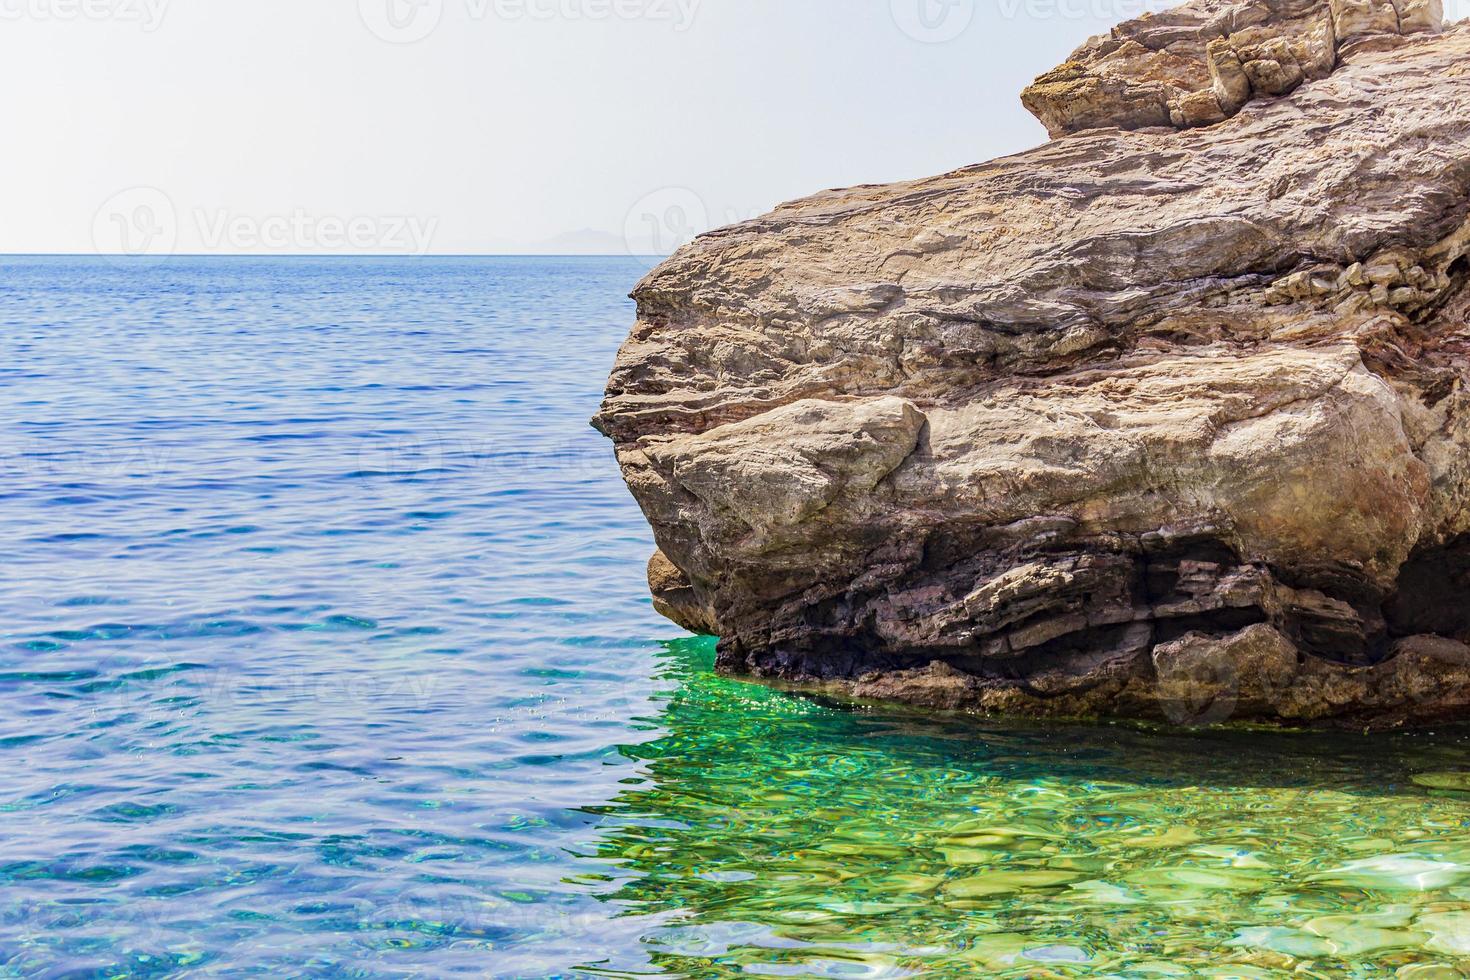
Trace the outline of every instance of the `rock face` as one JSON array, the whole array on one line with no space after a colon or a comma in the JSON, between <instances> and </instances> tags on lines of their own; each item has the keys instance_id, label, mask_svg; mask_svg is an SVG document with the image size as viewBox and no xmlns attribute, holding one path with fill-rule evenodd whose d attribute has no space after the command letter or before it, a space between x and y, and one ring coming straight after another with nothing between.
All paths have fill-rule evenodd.
<instances>
[{"instance_id":1,"label":"rock face","mask_svg":"<svg viewBox=\"0 0 1470 980\"><path fill-rule=\"evenodd\" d=\"M1022 96L1024 104L1041 120L1053 137L1103 126L1135 128L1171 125L1180 128L1215 124L1234 115L1252 99L1282 96L1306 82L1328 77L1343 58L1361 47L1394 42L1399 36L1440 32L1443 26L1442 0L1259 0L1200 0L1162 14L1124 23L1107 36L1095 38L1074 53L1067 63L1039 78Z\"/></svg>"},{"instance_id":2,"label":"rock face","mask_svg":"<svg viewBox=\"0 0 1470 980\"><path fill-rule=\"evenodd\" d=\"M660 612L696 631L719 633L722 670L826 685L857 696L1031 715L1119 715L1189 722L1230 718L1383 725L1456 716L1470 709L1470 147L1470 27L1442 28L1438 4L1424 0L1205 0L1098 37L1027 91L1026 102L1058 137L1033 151L923 181L825 192L694 241L637 285L638 322L618 358L596 426L614 440L622 470L660 542L650 578Z\"/></svg>"}]
</instances>

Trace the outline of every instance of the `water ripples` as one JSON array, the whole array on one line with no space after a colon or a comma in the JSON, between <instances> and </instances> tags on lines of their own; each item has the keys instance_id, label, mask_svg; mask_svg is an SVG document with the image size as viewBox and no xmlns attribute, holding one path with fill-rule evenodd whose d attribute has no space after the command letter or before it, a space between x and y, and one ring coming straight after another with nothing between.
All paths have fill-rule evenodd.
<instances>
[{"instance_id":1,"label":"water ripples","mask_svg":"<svg viewBox=\"0 0 1470 980\"><path fill-rule=\"evenodd\" d=\"M184 969L374 975L407 971L541 974L567 954L533 938L560 919L541 905L553 894L596 911L596 900L563 884L562 846L589 824L570 809L611 795L636 767L616 747L645 737L627 719L647 713L661 626L638 586L648 533L618 481L607 444L586 425L630 311L624 296L638 264L614 260L367 262L181 260L137 271L79 259L8 260L0 284L14 301L0 315L14 355L0 370L6 423L0 448L0 767L0 949L9 971L148 976ZM425 912L446 904L507 911L505 923L457 934ZM501 947L515 939L538 952L509 960Z\"/></svg>"},{"instance_id":2,"label":"water ripples","mask_svg":"<svg viewBox=\"0 0 1470 980\"><path fill-rule=\"evenodd\" d=\"M23 259L0 264L0 325L12 355L0 364L0 935L0 974L55 976L938 976L1451 976L1470 971L1470 777L1463 736L1341 738L1013 726L848 708L714 677L710 641L682 639L653 613L641 575L652 542L602 439L585 424L633 312L623 295L642 270L635 260L176 260L138 270L83 259Z\"/></svg>"}]
</instances>

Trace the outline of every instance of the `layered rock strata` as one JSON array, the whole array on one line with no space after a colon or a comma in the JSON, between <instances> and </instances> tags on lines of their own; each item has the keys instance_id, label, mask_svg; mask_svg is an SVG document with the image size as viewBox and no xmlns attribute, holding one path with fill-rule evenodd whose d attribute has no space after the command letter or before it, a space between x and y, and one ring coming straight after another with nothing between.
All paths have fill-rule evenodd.
<instances>
[{"instance_id":1,"label":"layered rock strata","mask_svg":"<svg viewBox=\"0 0 1470 980\"><path fill-rule=\"evenodd\" d=\"M1244 3L1229 0L1202 0L1162 13L1127 22L1078 49L1065 64L1042 76L1021 97L1053 136L1104 126L1135 128L1170 125L1181 128L1214 124L1234 115L1252 99L1282 96L1304 83L1330 76L1345 55L1365 45L1390 43L1399 36L1437 33L1443 28L1443 0L1256 0Z\"/></svg>"},{"instance_id":2,"label":"layered rock strata","mask_svg":"<svg viewBox=\"0 0 1470 980\"><path fill-rule=\"evenodd\" d=\"M1382 725L1459 716L1470 704L1470 289L1470 29L1444 26L1425 0L1208 1L1117 27L1029 89L1025 101L1059 138L1032 151L926 180L825 192L695 240L637 285L638 321L618 358L596 426L607 434L660 545L649 575L659 610L694 630L719 634L722 670L824 685L856 696L1032 715L1117 715L1185 721L1244 719Z\"/></svg>"}]
</instances>

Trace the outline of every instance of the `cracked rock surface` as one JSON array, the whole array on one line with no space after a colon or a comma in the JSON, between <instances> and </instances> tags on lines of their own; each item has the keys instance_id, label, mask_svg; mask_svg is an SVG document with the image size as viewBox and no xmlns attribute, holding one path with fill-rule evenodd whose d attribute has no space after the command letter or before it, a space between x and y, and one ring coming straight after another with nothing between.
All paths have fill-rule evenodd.
<instances>
[{"instance_id":1,"label":"cracked rock surface","mask_svg":"<svg viewBox=\"0 0 1470 980\"><path fill-rule=\"evenodd\" d=\"M823 686L860 697L1017 714L1387 725L1460 717L1470 706L1470 278L1470 27L1444 25L1435 0L1202 0L1097 37L1027 91L1025 101L1057 138L1032 151L925 180L824 192L695 240L637 285L638 321L619 355L596 425L607 435L660 544L649 574L658 610L687 627L719 634L722 670Z\"/></svg>"}]
</instances>

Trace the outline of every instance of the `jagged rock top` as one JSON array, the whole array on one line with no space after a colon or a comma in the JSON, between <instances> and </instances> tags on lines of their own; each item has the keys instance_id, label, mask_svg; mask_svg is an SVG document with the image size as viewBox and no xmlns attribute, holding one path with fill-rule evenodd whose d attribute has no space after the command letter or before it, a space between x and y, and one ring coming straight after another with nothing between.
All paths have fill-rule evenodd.
<instances>
[{"instance_id":1,"label":"jagged rock top","mask_svg":"<svg viewBox=\"0 0 1470 980\"><path fill-rule=\"evenodd\" d=\"M1470 29L1351 53L1337 71L1284 99L1258 102L1226 124L1187 132L1102 130L1073 136L1018 155L913 182L830 191L780 206L768 216L706 234L674 255L635 287L640 319L616 364L597 426L621 442L653 432L699 431L801 398L899 391L920 399L942 398L999 376L1055 371L1062 366L1173 346L1182 338L1248 345L1265 342L1289 314L1301 342L1351 334L1380 315L1401 315L1441 295L1459 247L1416 258L1450 236L1464 221L1470 134ZM1377 295L1362 270L1370 265L1382 283ZM1294 311L1276 307L1294 291Z\"/></svg>"},{"instance_id":2,"label":"jagged rock top","mask_svg":"<svg viewBox=\"0 0 1470 980\"><path fill-rule=\"evenodd\" d=\"M1182 128L1214 124L1234 115L1252 99L1285 95L1303 83L1328 76L1337 66L1341 56L1356 47L1409 35L1441 32L1444 26L1441 0L1198 0L1179 8L1129 21L1081 46L1065 64L1043 75L1022 94L1023 102L1054 136L1100 127L1137 128L1163 126Z\"/></svg>"},{"instance_id":3,"label":"jagged rock top","mask_svg":"<svg viewBox=\"0 0 1470 980\"><path fill-rule=\"evenodd\" d=\"M1162 715L1194 663L1221 666L1250 717L1387 723L1470 708L1470 276L1470 28L1439 30L1437 8L1334 1L1234 4L1205 0L1095 39L1046 86L1060 138L1025 153L920 181L828 191L695 240L637 285L638 321L620 354L595 424L608 435L661 548L653 574L659 609L684 624L720 633L722 669L832 684L857 694L1029 714ZM1153 98L1214 91L1209 58L1226 65L1228 44L1257 97L1210 126L1164 127ZM1328 50L1283 96L1255 82L1289 61L1274 36L1295 52ZM1270 684L1240 677L1267 664Z\"/></svg>"}]
</instances>

